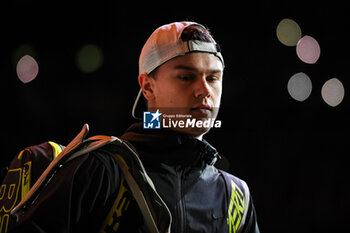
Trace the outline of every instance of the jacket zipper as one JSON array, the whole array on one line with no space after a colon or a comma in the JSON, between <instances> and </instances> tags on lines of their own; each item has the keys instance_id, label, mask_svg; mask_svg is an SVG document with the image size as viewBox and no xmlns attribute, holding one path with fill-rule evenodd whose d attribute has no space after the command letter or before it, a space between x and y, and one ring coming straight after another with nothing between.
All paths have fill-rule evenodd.
<instances>
[{"instance_id":1,"label":"jacket zipper","mask_svg":"<svg viewBox=\"0 0 350 233\"><path fill-rule=\"evenodd\" d=\"M179 187L177 192L179 196L178 213L178 223L177 232L180 233L185 233L185 209L183 197L183 179L184 181L183 175L183 171L178 172L177 170L176 174L177 173L179 180L178 178L178 183Z\"/></svg>"}]
</instances>

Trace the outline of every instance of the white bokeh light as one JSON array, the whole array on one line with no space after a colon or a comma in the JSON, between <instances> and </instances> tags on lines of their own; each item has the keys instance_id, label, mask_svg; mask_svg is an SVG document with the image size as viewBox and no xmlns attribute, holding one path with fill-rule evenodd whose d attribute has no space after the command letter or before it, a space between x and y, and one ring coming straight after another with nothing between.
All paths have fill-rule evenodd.
<instances>
[{"instance_id":1,"label":"white bokeh light","mask_svg":"<svg viewBox=\"0 0 350 233\"><path fill-rule=\"evenodd\" d=\"M301 72L294 74L289 80L287 86L288 91L291 97L296 100L301 102L302 101L306 100L310 95L312 91L312 83L310 78L305 73Z\"/></svg>"},{"instance_id":2,"label":"white bokeh light","mask_svg":"<svg viewBox=\"0 0 350 233\"><path fill-rule=\"evenodd\" d=\"M332 78L325 82L323 86L322 85L321 93L323 100L329 105L333 107L334 107L340 104L343 100L345 93L344 87L342 83L339 79L335 78Z\"/></svg>"}]
</instances>

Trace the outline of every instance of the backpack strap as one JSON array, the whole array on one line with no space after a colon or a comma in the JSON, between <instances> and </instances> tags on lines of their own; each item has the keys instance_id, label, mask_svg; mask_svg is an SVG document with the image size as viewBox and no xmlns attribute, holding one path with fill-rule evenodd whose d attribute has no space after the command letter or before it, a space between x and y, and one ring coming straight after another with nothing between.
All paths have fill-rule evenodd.
<instances>
[{"instance_id":1,"label":"backpack strap","mask_svg":"<svg viewBox=\"0 0 350 233\"><path fill-rule=\"evenodd\" d=\"M225 182L226 189L226 193L228 198L227 222L229 226L229 233L240 233L242 230L246 220L250 199L250 194L249 189L246 183L242 180L222 170L218 169L219 172L222 176Z\"/></svg>"},{"instance_id":2,"label":"backpack strap","mask_svg":"<svg viewBox=\"0 0 350 233\"><path fill-rule=\"evenodd\" d=\"M127 188L138 205L147 227L148 231L151 233L163 233L170 232L170 229L172 220L170 211L156 190L152 181L145 170L141 161L132 145L129 142L122 140L111 143L102 149L109 154L115 159L122 174L121 179L127 184ZM113 226L118 227L118 222L108 216L117 216L124 213L120 212L118 208L112 207L102 227L100 232L106 232L105 229L110 229L111 225L110 226L111 221ZM119 193L114 204L120 202ZM123 187L121 187L119 192L123 192Z\"/></svg>"},{"instance_id":3,"label":"backpack strap","mask_svg":"<svg viewBox=\"0 0 350 233\"><path fill-rule=\"evenodd\" d=\"M172 220L170 211L160 196L157 192L153 183L151 179L148 175L144 168L142 163L137 154L136 151L133 150L131 145L125 141L120 141L127 149L129 153L117 154L119 153L113 154L131 191L132 195L135 199L138 205L143 216L147 226L150 233L163 233L170 232L170 229Z\"/></svg>"}]
</instances>

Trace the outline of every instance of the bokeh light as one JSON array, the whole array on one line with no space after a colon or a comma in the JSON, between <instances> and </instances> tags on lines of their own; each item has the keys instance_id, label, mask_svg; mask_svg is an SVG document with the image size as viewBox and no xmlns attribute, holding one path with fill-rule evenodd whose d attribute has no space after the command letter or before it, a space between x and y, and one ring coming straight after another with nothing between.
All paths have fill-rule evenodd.
<instances>
[{"instance_id":1,"label":"bokeh light","mask_svg":"<svg viewBox=\"0 0 350 233\"><path fill-rule=\"evenodd\" d=\"M308 64L315 64L318 60L320 56L321 50L319 44L313 37L309 36L306 35L299 40L296 47L296 52L299 59Z\"/></svg>"},{"instance_id":2,"label":"bokeh light","mask_svg":"<svg viewBox=\"0 0 350 233\"><path fill-rule=\"evenodd\" d=\"M34 58L29 55L24 55L18 62L16 68L17 75L20 80L24 83L26 83L30 82L35 79L38 73L39 69L39 68L38 64Z\"/></svg>"},{"instance_id":3,"label":"bokeh light","mask_svg":"<svg viewBox=\"0 0 350 233\"><path fill-rule=\"evenodd\" d=\"M312 83L310 78L305 73L301 72L295 74L290 78L288 82L287 87L289 93L292 98L298 101L303 101L307 99L310 95L312 91Z\"/></svg>"},{"instance_id":4,"label":"bokeh light","mask_svg":"<svg viewBox=\"0 0 350 233\"><path fill-rule=\"evenodd\" d=\"M301 29L297 23L294 20L286 18L282 20L281 20L277 27L276 32L278 40L283 44L289 46L295 46L301 37L302 35Z\"/></svg>"},{"instance_id":5,"label":"bokeh light","mask_svg":"<svg viewBox=\"0 0 350 233\"><path fill-rule=\"evenodd\" d=\"M101 66L103 62L103 53L101 49L97 46L93 44L88 44L82 47L81 47L77 54L76 60L78 68L83 72L88 73L93 72L99 69Z\"/></svg>"},{"instance_id":6,"label":"bokeh light","mask_svg":"<svg viewBox=\"0 0 350 233\"><path fill-rule=\"evenodd\" d=\"M321 90L321 94L324 101L329 105L333 107L334 107L340 104L343 100L345 93L344 87L341 81L336 78L332 78L325 82Z\"/></svg>"}]
</instances>

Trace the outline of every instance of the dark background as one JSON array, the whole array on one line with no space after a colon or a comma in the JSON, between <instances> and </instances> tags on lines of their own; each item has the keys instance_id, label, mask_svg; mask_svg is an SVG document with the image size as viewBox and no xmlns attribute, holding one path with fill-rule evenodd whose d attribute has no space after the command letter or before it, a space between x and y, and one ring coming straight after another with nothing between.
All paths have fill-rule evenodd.
<instances>
[{"instance_id":1,"label":"dark background","mask_svg":"<svg viewBox=\"0 0 350 233\"><path fill-rule=\"evenodd\" d=\"M350 203L348 167L349 143L349 98L350 8L346 2L322 1L311 4L301 1L252 1L245 3L210 1L187 2L175 1L165 2L161 5L151 1L140 3L132 1L125 3L97 1L48 1L18 0L1 9L1 62L0 76L2 81L1 88L1 141L2 149L1 166L5 165L24 147L50 140L66 145L80 130L84 123L90 123L90 135L103 134L120 136L129 125L134 122L130 114L132 105L137 93L138 57L142 46L154 29L161 25L175 21L193 20L208 26L222 49L226 65L224 77L223 99L219 117L222 121L222 128L213 130L204 137L228 160L219 162L219 166L229 167L230 172L247 181L254 199L261 232L333 232L350 230L348 222ZM315 37L321 47L321 56L316 64L308 65L299 60L293 47L288 47L280 43L276 36L276 27L283 18L291 18L299 24L303 34ZM35 49L36 59L39 65L39 74L34 81L24 85L17 77L13 53L22 44L26 44ZM91 42L102 49L104 56L103 64L96 72L83 73L76 66L76 55L80 47ZM298 102L291 98L287 90L287 83L290 77L297 72L305 72L313 82L313 90L310 97L304 102ZM326 80L338 77L345 87L345 98L338 107L330 107L321 98L321 88Z\"/></svg>"}]
</instances>

